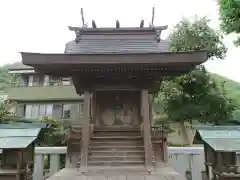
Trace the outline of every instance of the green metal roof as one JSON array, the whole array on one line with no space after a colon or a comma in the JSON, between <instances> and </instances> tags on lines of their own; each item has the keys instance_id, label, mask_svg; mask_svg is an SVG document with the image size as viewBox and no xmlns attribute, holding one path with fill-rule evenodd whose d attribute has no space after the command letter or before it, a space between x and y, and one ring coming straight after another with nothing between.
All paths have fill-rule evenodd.
<instances>
[{"instance_id":1,"label":"green metal roof","mask_svg":"<svg viewBox=\"0 0 240 180\"><path fill-rule=\"evenodd\" d=\"M197 128L197 131L201 137L201 139L214 149L215 151L219 151L234 152L240 151L240 126L207 126L203 127Z\"/></svg>"},{"instance_id":2,"label":"green metal roof","mask_svg":"<svg viewBox=\"0 0 240 180\"><path fill-rule=\"evenodd\" d=\"M20 123L18 124L0 124L0 149L8 149L21 148L25 148L36 139L39 133L42 128L46 127L46 125L44 124L28 124Z\"/></svg>"}]
</instances>

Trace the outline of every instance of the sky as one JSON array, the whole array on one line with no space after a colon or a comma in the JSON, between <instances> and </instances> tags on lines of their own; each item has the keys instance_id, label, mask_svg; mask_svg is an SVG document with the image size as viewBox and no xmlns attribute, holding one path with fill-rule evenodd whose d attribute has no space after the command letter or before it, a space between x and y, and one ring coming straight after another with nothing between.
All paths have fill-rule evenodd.
<instances>
[{"instance_id":1,"label":"sky","mask_svg":"<svg viewBox=\"0 0 240 180\"><path fill-rule=\"evenodd\" d=\"M91 21L95 20L98 27L115 27L115 21L119 19L121 27L138 27L142 18L145 22L145 26L148 26L152 16L152 7L155 6L155 13L154 26L167 25L170 27L163 33L162 38L166 38L172 27L180 21L183 17L188 18L192 18L196 15L200 17L207 16L212 20L210 25L214 28L218 30L218 8L215 0L138 0L122 0L120 1L110 0L25 0L9 0L0 2L0 65L22 61L19 52L59 53L64 52L65 43L74 39L76 34L68 30L68 26L82 26L80 11L83 7L85 20L91 27ZM240 58L240 48L236 48L232 43L233 37L230 35L225 37L225 43L228 48L227 56L225 60L211 60L206 63L207 69L211 72L216 73L234 80L240 82L239 62Z\"/></svg>"}]
</instances>

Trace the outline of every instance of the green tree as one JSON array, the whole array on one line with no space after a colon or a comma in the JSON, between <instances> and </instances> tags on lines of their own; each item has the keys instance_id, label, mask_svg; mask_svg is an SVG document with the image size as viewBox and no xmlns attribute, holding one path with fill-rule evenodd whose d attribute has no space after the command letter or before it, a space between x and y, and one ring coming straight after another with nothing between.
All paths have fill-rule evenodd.
<instances>
[{"instance_id":1,"label":"green tree","mask_svg":"<svg viewBox=\"0 0 240 180\"><path fill-rule=\"evenodd\" d=\"M13 114L10 113L9 110L11 107L15 106L15 102L11 102L10 104L10 101L3 98L0 98L0 123L6 123L12 119L13 115Z\"/></svg>"},{"instance_id":2,"label":"green tree","mask_svg":"<svg viewBox=\"0 0 240 180\"><path fill-rule=\"evenodd\" d=\"M164 109L169 118L176 121L197 120L203 123L223 124L223 123L232 118L232 114L235 109L235 104L228 96L225 90L224 85L217 82L215 80L210 74L206 72L205 68L202 66L200 66L190 73L177 77L171 79L165 82L162 88L162 93L164 97L166 103Z\"/></svg>"},{"instance_id":3,"label":"green tree","mask_svg":"<svg viewBox=\"0 0 240 180\"><path fill-rule=\"evenodd\" d=\"M0 67L0 91L6 91L10 86L11 81L11 77L8 73L8 70L6 68L2 67Z\"/></svg>"},{"instance_id":4,"label":"green tree","mask_svg":"<svg viewBox=\"0 0 240 180\"><path fill-rule=\"evenodd\" d=\"M48 128L43 129L40 133L39 136L37 143L40 146L62 146L66 145L66 138L68 134L68 124L65 124L63 121L54 119L47 117L43 118L45 119L39 120L34 120L31 122L44 123L48 124Z\"/></svg>"},{"instance_id":5,"label":"green tree","mask_svg":"<svg viewBox=\"0 0 240 180\"><path fill-rule=\"evenodd\" d=\"M240 45L240 6L240 1L238 0L219 0L219 8L220 22L221 20L220 26L223 31L227 34L236 33L238 36L236 40L234 41L235 45Z\"/></svg>"},{"instance_id":6,"label":"green tree","mask_svg":"<svg viewBox=\"0 0 240 180\"><path fill-rule=\"evenodd\" d=\"M213 29L209 26L209 19L205 17L201 18L196 17L195 20L191 21L186 19L184 19L177 24L173 29L169 37L170 43L170 49L168 49L172 52L187 51L191 51L206 50L208 53L208 58L211 59L215 58L224 59L226 56L227 49L224 44L223 41L223 36L220 31L217 31Z\"/></svg>"},{"instance_id":7,"label":"green tree","mask_svg":"<svg viewBox=\"0 0 240 180\"><path fill-rule=\"evenodd\" d=\"M230 119L234 110L235 105L230 98L229 99L224 88L224 84L217 83L213 77L206 71L203 65L200 65L191 72L181 76L166 78L163 82L158 96L155 101L158 102L160 98L164 103L164 112L170 120L182 122L186 121L197 120L205 123L209 122L217 124ZM223 38L220 32L214 30L208 25L209 21L208 19L204 17L191 22L185 19L175 26L169 37L170 43L170 51L172 52L200 50L206 50L208 54L208 59L218 58L222 59L225 57L227 50L222 41Z\"/></svg>"}]
</instances>

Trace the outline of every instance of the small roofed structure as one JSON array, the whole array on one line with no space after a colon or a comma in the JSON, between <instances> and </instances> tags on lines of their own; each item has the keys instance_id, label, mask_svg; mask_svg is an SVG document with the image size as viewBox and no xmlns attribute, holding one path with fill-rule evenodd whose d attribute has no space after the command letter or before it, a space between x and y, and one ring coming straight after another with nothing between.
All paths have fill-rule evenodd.
<instances>
[{"instance_id":1,"label":"small roofed structure","mask_svg":"<svg viewBox=\"0 0 240 180\"><path fill-rule=\"evenodd\" d=\"M152 126L152 101L150 94L158 92L162 81L165 76L176 76L189 72L197 66L207 60L207 53L204 51L188 52L168 52L168 41L162 40L160 36L162 31L167 29L167 26L151 27L144 27L143 21L139 27L122 28L117 20L115 28L107 28L97 27L95 21L92 28L84 27L69 27L69 30L74 31L76 35L75 39L66 44L64 53L54 54L33 53L25 52L21 53L23 64L33 67L36 71L46 74L71 77L73 81L77 94L84 95L83 112L83 124L71 125L68 141L68 151L67 156L69 157L71 166L57 173L49 179L53 180L57 179L61 176L62 179L112 179L109 174L118 174L113 179L142 179L169 179L178 180L183 178L168 165L167 138L167 129L162 126ZM78 172L75 170L77 165L80 167Z\"/></svg>"},{"instance_id":2,"label":"small roofed structure","mask_svg":"<svg viewBox=\"0 0 240 180\"><path fill-rule=\"evenodd\" d=\"M194 140L195 143L203 143L204 145L205 160L206 170L206 174L209 179L218 180L240 180L240 171L238 162L237 158L240 151L240 126L202 126L197 128L196 134Z\"/></svg>"},{"instance_id":3,"label":"small roofed structure","mask_svg":"<svg viewBox=\"0 0 240 180\"><path fill-rule=\"evenodd\" d=\"M19 123L15 123L13 124L0 124L0 148L1 152L0 157L1 155L0 162L0 179L5 180L31 180L33 171L34 161L34 142L37 138L39 133L40 133L41 129L46 127L46 124L41 124Z\"/></svg>"}]
</instances>

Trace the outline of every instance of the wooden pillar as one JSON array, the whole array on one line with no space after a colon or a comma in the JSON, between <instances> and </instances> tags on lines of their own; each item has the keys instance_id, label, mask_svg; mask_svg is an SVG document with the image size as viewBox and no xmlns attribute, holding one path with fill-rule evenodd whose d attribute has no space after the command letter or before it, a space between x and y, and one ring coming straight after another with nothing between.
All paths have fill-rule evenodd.
<instances>
[{"instance_id":1,"label":"wooden pillar","mask_svg":"<svg viewBox=\"0 0 240 180\"><path fill-rule=\"evenodd\" d=\"M163 150L162 148L163 151L162 154L163 152L163 159L164 163L166 163L167 165L169 157L168 152L167 139L167 135L168 134L164 133L164 138L166 138L166 140L163 140L162 145Z\"/></svg>"},{"instance_id":2,"label":"wooden pillar","mask_svg":"<svg viewBox=\"0 0 240 180\"><path fill-rule=\"evenodd\" d=\"M81 161L81 166L87 166L88 152L89 141L90 131L90 101L91 96L90 92L86 91L84 93L84 97L83 114L84 118L83 119L84 122L83 123L82 142Z\"/></svg>"},{"instance_id":3,"label":"wooden pillar","mask_svg":"<svg viewBox=\"0 0 240 180\"><path fill-rule=\"evenodd\" d=\"M163 152L162 143L157 143L156 146L155 150L156 164L157 169L158 168L162 166L164 161L163 160Z\"/></svg>"},{"instance_id":4,"label":"wooden pillar","mask_svg":"<svg viewBox=\"0 0 240 180\"><path fill-rule=\"evenodd\" d=\"M150 121L150 125L152 125L153 121L153 116L152 103L152 99L149 95L149 113Z\"/></svg>"},{"instance_id":5,"label":"wooden pillar","mask_svg":"<svg viewBox=\"0 0 240 180\"><path fill-rule=\"evenodd\" d=\"M92 115L93 121L95 125L99 125L99 120L98 122L97 113L96 115L97 111L96 96L96 91L94 91L92 95Z\"/></svg>"},{"instance_id":6,"label":"wooden pillar","mask_svg":"<svg viewBox=\"0 0 240 180\"><path fill-rule=\"evenodd\" d=\"M204 141L204 153L205 163L206 175L210 180L209 166L206 164L209 162L208 153L207 154L208 150L208 147L206 143Z\"/></svg>"},{"instance_id":7,"label":"wooden pillar","mask_svg":"<svg viewBox=\"0 0 240 180\"><path fill-rule=\"evenodd\" d=\"M141 101L143 125L144 146L145 150L145 162L147 167L152 167L152 156L153 152L152 151L151 134L150 128L151 126L150 122L149 105L148 90L145 90L145 89L141 91Z\"/></svg>"}]
</instances>

